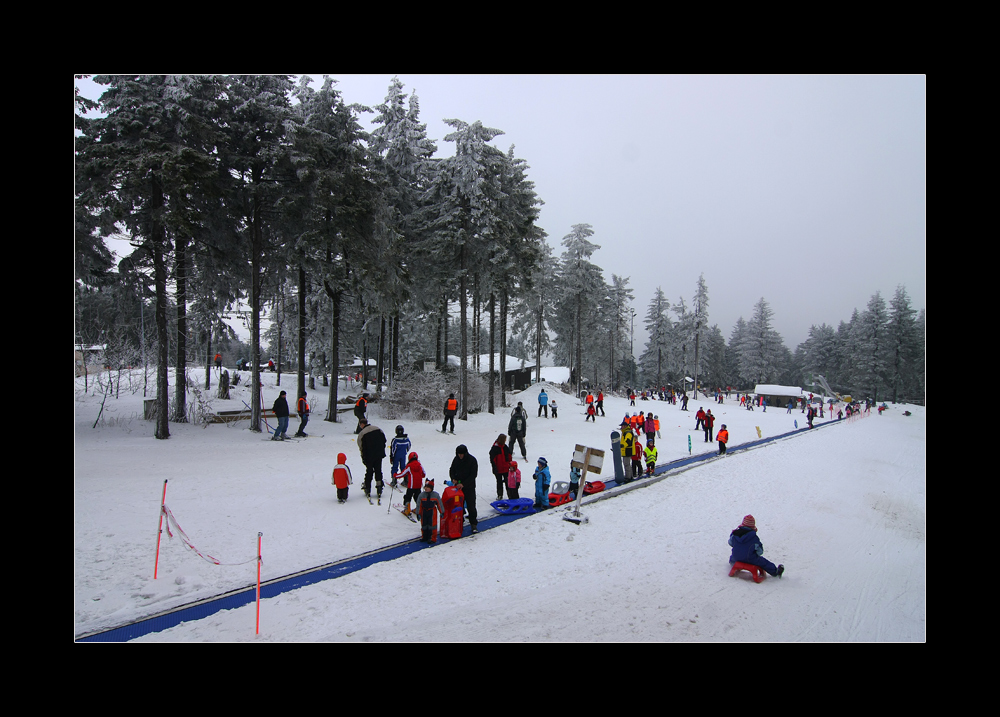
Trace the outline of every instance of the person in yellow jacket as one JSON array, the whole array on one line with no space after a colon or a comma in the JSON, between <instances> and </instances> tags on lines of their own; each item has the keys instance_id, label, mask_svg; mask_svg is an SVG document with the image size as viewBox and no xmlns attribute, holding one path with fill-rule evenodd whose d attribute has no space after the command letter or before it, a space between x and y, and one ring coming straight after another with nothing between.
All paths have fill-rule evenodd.
<instances>
[{"instance_id":1,"label":"person in yellow jacket","mask_svg":"<svg viewBox=\"0 0 1000 717\"><path fill-rule=\"evenodd\" d=\"M657 456L657 450L652 439L648 439L645 450L646 475L649 476L653 475Z\"/></svg>"},{"instance_id":2,"label":"person in yellow jacket","mask_svg":"<svg viewBox=\"0 0 1000 717\"><path fill-rule=\"evenodd\" d=\"M722 455L726 453L726 445L728 441L729 435L726 424L722 424L721 428L716 437L719 444L719 455Z\"/></svg>"},{"instance_id":3,"label":"person in yellow jacket","mask_svg":"<svg viewBox=\"0 0 1000 717\"><path fill-rule=\"evenodd\" d=\"M621 428L621 435L620 439L621 451L621 455L624 460L630 459L632 454L632 448L635 437L627 421L623 421Z\"/></svg>"}]
</instances>

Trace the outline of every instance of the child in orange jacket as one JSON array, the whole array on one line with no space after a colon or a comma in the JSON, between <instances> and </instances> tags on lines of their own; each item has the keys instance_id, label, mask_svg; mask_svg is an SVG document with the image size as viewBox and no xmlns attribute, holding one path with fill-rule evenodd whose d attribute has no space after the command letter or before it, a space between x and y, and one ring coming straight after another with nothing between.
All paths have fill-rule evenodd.
<instances>
[{"instance_id":1,"label":"child in orange jacket","mask_svg":"<svg viewBox=\"0 0 1000 717\"><path fill-rule=\"evenodd\" d=\"M721 428L716 437L719 444L719 455L724 455L726 452L726 446L728 442L729 434L726 424L722 424Z\"/></svg>"}]
</instances>

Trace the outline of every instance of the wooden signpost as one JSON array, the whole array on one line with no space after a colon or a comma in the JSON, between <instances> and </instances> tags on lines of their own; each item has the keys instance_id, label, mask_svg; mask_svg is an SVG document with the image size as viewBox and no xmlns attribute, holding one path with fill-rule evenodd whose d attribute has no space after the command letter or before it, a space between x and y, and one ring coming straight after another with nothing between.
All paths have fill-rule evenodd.
<instances>
[{"instance_id":1,"label":"wooden signpost","mask_svg":"<svg viewBox=\"0 0 1000 717\"><path fill-rule=\"evenodd\" d=\"M588 522L587 518L581 515L580 510L587 474L592 473L600 474L602 470L605 451L576 444L570 466L581 469L581 476L574 508L572 512L567 512L563 517L564 519L577 524Z\"/></svg>"}]
</instances>

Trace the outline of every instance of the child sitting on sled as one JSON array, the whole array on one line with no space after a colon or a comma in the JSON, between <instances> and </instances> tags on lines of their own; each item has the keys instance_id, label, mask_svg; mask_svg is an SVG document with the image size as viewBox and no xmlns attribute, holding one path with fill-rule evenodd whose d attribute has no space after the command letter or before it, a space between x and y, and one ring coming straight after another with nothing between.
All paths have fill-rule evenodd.
<instances>
[{"instance_id":1,"label":"child sitting on sled","mask_svg":"<svg viewBox=\"0 0 1000 717\"><path fill-rule=\"evenodd\" d=\"M740 562L758 566L771 576L780 577L784 571L784 565L777 566L763 557L763 547L758 537L754 517L746 514L740 526L731 532L728 543L732 548L729 563Z\"/></svg>"}]
</instances>

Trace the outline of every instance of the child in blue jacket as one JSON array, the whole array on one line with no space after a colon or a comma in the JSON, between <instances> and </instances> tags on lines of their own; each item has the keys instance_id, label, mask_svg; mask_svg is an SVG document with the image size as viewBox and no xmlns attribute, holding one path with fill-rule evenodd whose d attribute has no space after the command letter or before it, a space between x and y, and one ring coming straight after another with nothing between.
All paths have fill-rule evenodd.
<instances>
[{"instance_id":1,"label":"child in blue jacket","mask_svg":"<svg viewBox=\"0 0 1000 717\"><path fill-rule=\"evenodd\" d=\"M547 509L550 507L548 495L551 482L551 477L545 457L538 458L538 466L534 472L533 478L535 481L535 509Z\"/></svg>"},{"instance_id":2,"label":"child in blue jacket","mask_svg":"<svg viewBox=\"0 0 1000 717\"><path fill-rule=\"evenodd\" d=\"M781 577L784 571L784 565L775 565L763 557L763 548L758 538L753 515L746 515L739 527L731 532L728 543L732 548L729 563L740 562L756 565L772 576Z\"/></svg>"},{"instance_id":3,"label":"child in blue jacket","mask_svg":"<svg viewBox=\"0 0 1000 717\"><path fill-rule=\"evenodd\" d=\"M391 487L397 487L397 481L396 474L402 472L407 463L407 457L411 448L411 442L405 433L403 425L397 425L395 429L396 436L392 439L390 446L391 471L392 479Z\"/></svg>"},{"instance_id":4,"label":"child in blue jacket","mask_svg":"<svg viewBox=\"0 0 1000 717\"><path fill-rule=\"evenodd\" d=\"M573 494L573 499L575 499L577 494L580 489L580 483L582 474L581 469L573 466L571 462L570 475L570 493Z\"/></svg>"}]
</instances>

